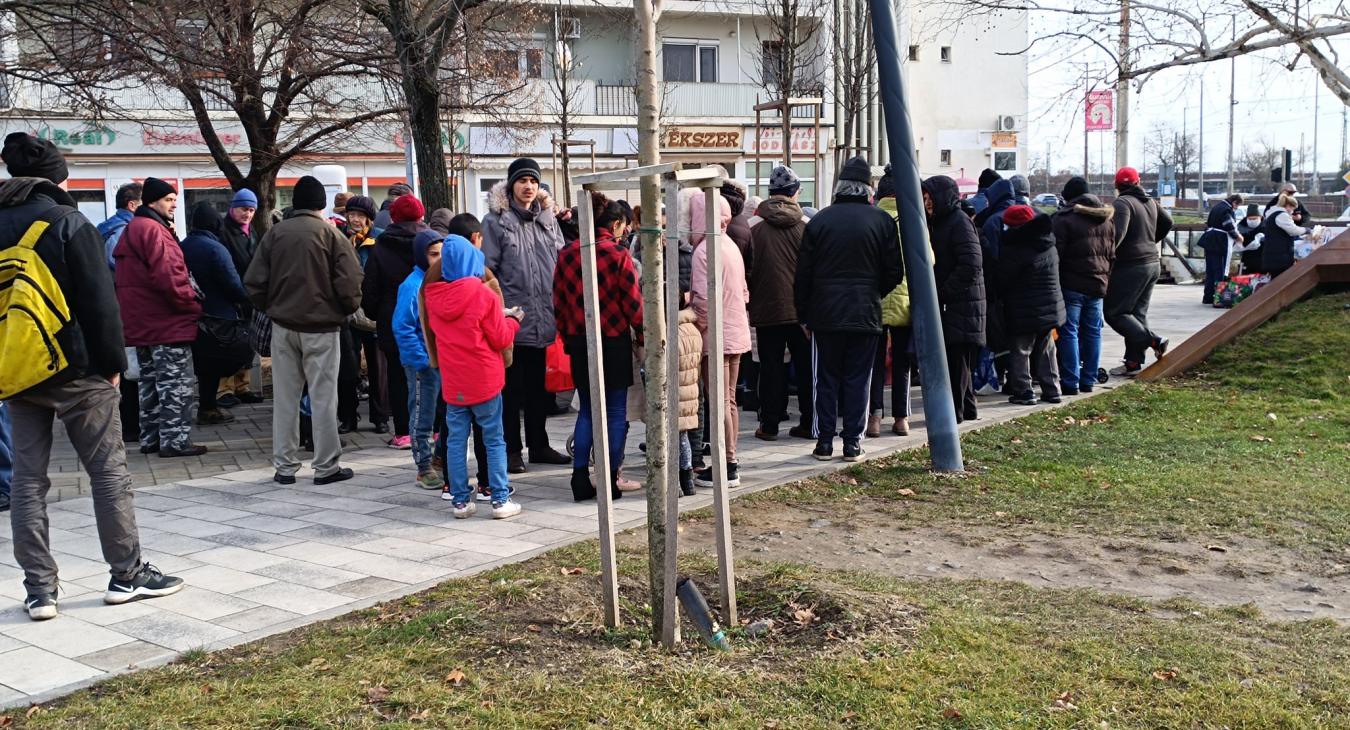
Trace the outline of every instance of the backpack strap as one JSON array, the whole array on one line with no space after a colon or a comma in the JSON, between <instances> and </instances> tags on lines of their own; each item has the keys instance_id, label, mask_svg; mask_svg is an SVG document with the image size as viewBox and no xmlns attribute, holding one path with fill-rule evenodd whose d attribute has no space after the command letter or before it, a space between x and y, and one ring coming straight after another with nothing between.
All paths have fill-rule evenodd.
<instances>
[{"instance_id":1,"label":"backpack strap","mask_svg":"<svg viewBox=\"0 0 1350 730\"><path fill-rule=\"evenodd\" d=\"M54 205L39 215L20 239L17 245L20 248L35 249L37 244L49 227L63 219L69 214L76 211L72 207L61 205Z\"/></svg>"}]
</instances>

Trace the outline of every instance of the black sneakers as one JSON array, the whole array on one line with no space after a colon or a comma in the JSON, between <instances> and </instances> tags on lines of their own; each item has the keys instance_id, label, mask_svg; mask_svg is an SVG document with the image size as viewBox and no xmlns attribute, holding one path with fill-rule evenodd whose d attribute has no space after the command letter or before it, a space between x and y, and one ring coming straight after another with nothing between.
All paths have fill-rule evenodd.
<instances>
[{"instance_id":1,"label":"black sneakers","mask_svg":"<svg viewBox=\"0 0 1350 730\"><path fill-rule=\"evenodd\" d=\"M696 486L708 488L714 486L712 468L710 466L696 473L693 480ZM735 461L727 463L726 482L726 487L731 488L738 487L740 483L738 472L738 465Z\"/></svg>"},{"instance_id":2,"label":"black sneakers","mask_svg":"<svg viewBox=\"0 0 1350 730\"><path fill-rule=\"evenodd\" d=\"M183 586L182 578L166 576L153 565L146 563L131 581L110 580L109 586L104 598L105 603L115 605L122 604L143 598L161 597L171 595L181 590Z\"/></svg>"},{"instance_id":3,"label":"black sneakers","mask_svg":"<svg viewBox=\"0 0 1350 730\"><path fill-rule=\"evenodd\" d=\"M316 476L313 482L317 485L324 485L352 479L354 475L353 469L343 467L326 476Z\"/></svg>"},{"instance_id":4,"label":"black sneakers","mask_svg":"<svg viewBox=\"0 0 1350 730\"><path fill-rule=\"evenodd\" d=\"M693 469L681 469L679 472L679 483L682 496L692 496L696 493L693 481Z\"/></svg>"},{"instance_id":5,"label":"black sneakers","mask_svg":"<svg viewBox=\"0 0 1350 730\"><path fill-rule=\"evenodd\" d=\"M55 592L48 594L27 596L25 600L25 606L31 619L35 621L43 621L57 617L57 602Z\"/></svg>"},{"instance_id":6,"label":"black sneakers","mask_svg":"<svg viewBox=\"0 0 1350 730\"><path fill-rule=\"evenodd\" d=\"M843 460L846 462L857 462L862 460L866 457L866 452L862 447L861 443L857 443L853 444L845 443L843 447Z\"/></svg>"},{"instance_id":7,"label":"black sneakers","mask_svg":"<svg viewBox=\"0 0 1350 730\"><path fill-rule=\"evenodd\" d=\"M833 459L833 449L831 444L824 444L818 443L812 453L815 458L820 461L829 461Z\"/></svg>"},{"instance_id":8,"label":"black sneakers","mask_svg":"<svg viewBox=\"0 0 1350 730\"><path fill-rule=\"evenodd\" d=\"M1033 406L1038 405L1038 401L1033 391L1026 391L1020 394L1011 396L1009 402L1016 405Z\"/></svg>"}]
</instances>

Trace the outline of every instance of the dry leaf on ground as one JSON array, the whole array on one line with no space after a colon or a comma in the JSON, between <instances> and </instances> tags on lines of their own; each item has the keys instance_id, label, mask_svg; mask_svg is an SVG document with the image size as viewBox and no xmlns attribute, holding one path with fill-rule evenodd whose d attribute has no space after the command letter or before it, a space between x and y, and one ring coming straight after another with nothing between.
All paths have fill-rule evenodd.
<instances>
[{"instance_id":1,"label":"dry leaf on ground","mask_svg":"<svg viewBox=\"0 0 1350 730\"><path fill-rule=\"evenodd\" d=\"M914 490L906 488L898 490L898 495L903 496L913 496L916 494Z\"/></svg>"},{"instance_id":2,"label":"dry leaf on ground","mask_svg":"<svg viewBox=\"0 0 1350 730\"><path fill-rule=\"evenodd\" d=\"M391 694L390 690L382 685L378 685L367 690L367 701L371 703L378 703L384 701Z\"/></svg>"},{"instance_id":3,"label":"dry leaf on ground","mask_svg":"<svg viewBox=\"0 0 1350 730\"><path fill-rule=\"evenodd\" d=\"M1151 674L1154 678L1160 681L1169 681L1175 679L1178 675L1180 669L1173 667L1165 670L1156 670Z\"/></svg>"},{"instance_id":4,"label":"dry leaf on ground","mask_svg":"<svg viewBox=\"0 0 1350 730\"><path fill-rule=\"evenodd\" d=\"M955 708L949 706L943 710L942 717L949 720L958 720L963 718L963 714Z\"/></svg>"},{"instance_id":5,"label":"dry leaf on ground","mask_svg":"<svg viewBox=\"0 0 1350 730\"><path fill-rule=\"evenodd\" d=\"M460 686L465 682L467 678L464 672L460 669L456 668L446 675L445 682L455 686Z\"/></svg>"},{"instance_id":6,"label":"dry leaf on ground","mask_svg":"<svg viewBox=\"0 0 1350 730\"><path fill-rule=\"evenodd\" d=\"M564 567L560 569L560 574L566 576L577 576L586 574L584 568L578 567Z\"/></svg>"}]
</instances>

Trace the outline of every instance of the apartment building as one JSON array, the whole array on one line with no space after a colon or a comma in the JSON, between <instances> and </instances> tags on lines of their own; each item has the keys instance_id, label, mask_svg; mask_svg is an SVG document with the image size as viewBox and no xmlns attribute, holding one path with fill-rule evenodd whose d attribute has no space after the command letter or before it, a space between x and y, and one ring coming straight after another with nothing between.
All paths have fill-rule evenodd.
<instances>
[{"instance_id":1,"label":"apartment building","mask_svg":"<svg viewBox=\"0 0 1350 730\"><path fill-rule=\"evenodd\" d=\"M505 115L448 120L443 138L460 208L485 214L487 191L505 176L506 167L516 156L531 155L540 161L547 184L560 185L561 81L566 80L571 164L574 173L636 165L635 36L631 4L620 0L564 0L548 6L534 30L486 52L495 72L516 79L520 87ZM775 38L761 0L714 2L670 0L658 28L662 70L663 160L720 165L755 189L784 157L781 120L774 111L763 112L757 136L755 105L771 100L761 70L764 53L774 53ZM903 59L921 173L975 178L984 166L1011 173L1025 168L1026 57L996 55L1020 49L1026 40L1025 14L1009 14L971 24L933 5L898 6L902 38L910 53ZM96 121L54 101L55 96L28 84L0 88L0 134L23 129L52 140L67 152L71 167L70 189L84 212L96 222L110 214L117 186L151 175L175 182L185 192L180 217L198 200L226 201L230 193L183 101L161 93L133 121ZM855 0L838 0L815 20L822 51L807 77L819 80L819 107L796 107L789 142L793 167L803 179L803 202L825 204L840 150L836 130L846 121L838 114L834 41L828 30ZM348 189L383 199L389 186L406 178L404 131L397 121L367 125L358 143L316 151L284 169L279 179L278 206L289 204L289 185L321 163L345 168ZM861 149L880 165L888 156L878 108L870 103L857 121L864 133ZM243 156L248 140L226 109L211 111L226 149Z\"/></svg>"}]
</instances>

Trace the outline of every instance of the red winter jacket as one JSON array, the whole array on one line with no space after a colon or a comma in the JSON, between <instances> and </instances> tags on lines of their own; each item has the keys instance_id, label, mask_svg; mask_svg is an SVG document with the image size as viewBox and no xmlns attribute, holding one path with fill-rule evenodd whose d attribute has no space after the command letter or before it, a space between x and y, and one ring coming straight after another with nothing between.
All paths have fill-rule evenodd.
<instances>
[{"instance_id":1,"label":"red winter jacket","mask_svg":"<svg viewBox=\"0 0 1350 730\"><path fill-rule=\"evenodd\" d=\"M202 308L190 284L188 271L180 245L165 219L147 206L142 206L127 226L113 253L116 263L115 282L127 346L189 344L195 341Z\"/></svg>"},{"instance_id":2,"label":"red winter jacket","mask_svg":"<svg viewBox=\"0 0 1350 730\"><path fill-rule=\"evenodd\" d=\"M441 394L448 405L469 406L485 403L500 394L505 384L505 370L500 352L513 343L520 326L517 320L503 316L501 299L479 279L470 276L451 282L438 281L427 284L424 290L427 324L433 333L442 381Z\"/></svg>"}]
</instances>

